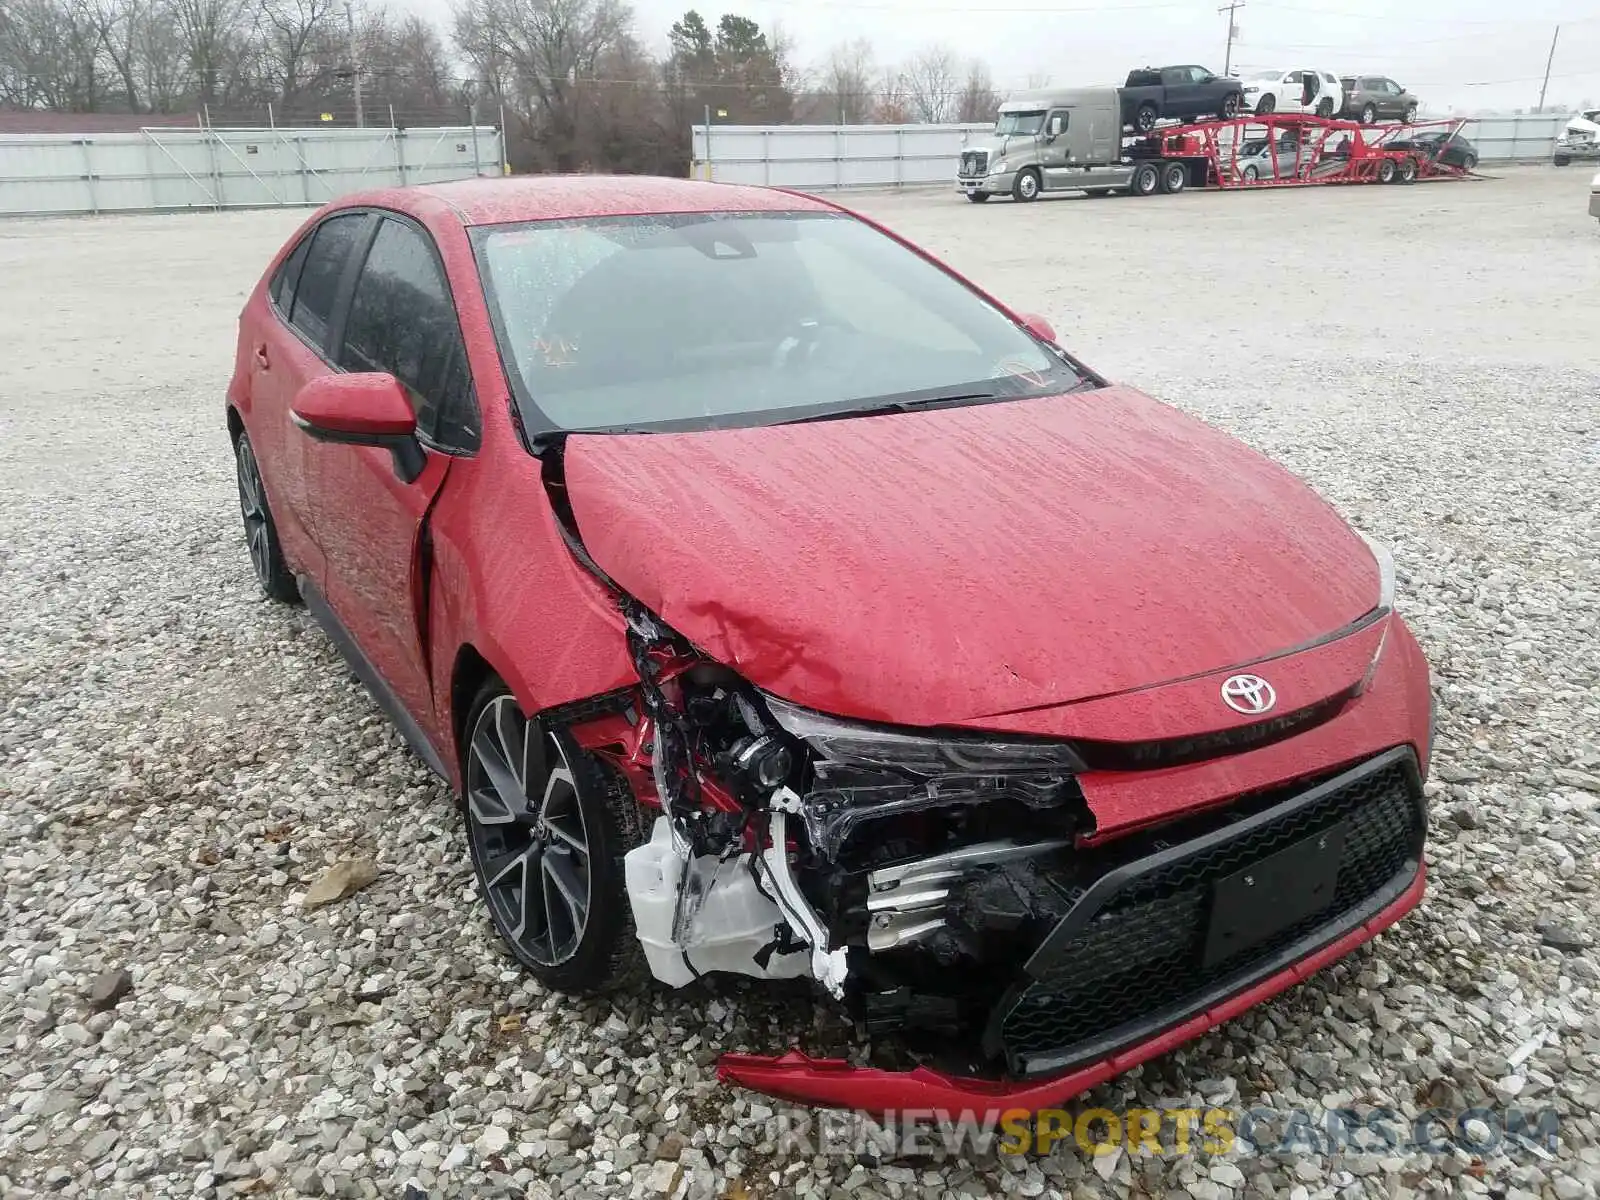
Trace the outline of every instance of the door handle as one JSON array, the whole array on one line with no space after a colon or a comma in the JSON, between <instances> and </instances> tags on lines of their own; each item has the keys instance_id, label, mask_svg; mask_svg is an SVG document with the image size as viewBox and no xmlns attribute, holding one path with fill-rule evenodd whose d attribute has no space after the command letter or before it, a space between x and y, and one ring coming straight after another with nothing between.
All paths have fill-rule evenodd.
<instances>
[{"instance_id":1,"label":"door handle","mask_svg":"<svg viewBox=\"0 0 1600 1200\"><path fill-rule=\"evenodd\" d=\"M266 345L262 344L255 349L254 358L256 363L261 369L266 370L270 369L270 360L268 354Z\"/></svg>"}]
</instances>

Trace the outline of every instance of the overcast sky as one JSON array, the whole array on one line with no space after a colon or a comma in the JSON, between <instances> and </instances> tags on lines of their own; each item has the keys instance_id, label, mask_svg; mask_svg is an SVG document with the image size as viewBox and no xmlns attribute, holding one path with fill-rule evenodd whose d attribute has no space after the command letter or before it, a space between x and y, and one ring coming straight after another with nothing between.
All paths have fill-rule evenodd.
<instances>
[{"instance_id":1,"label":"overcast sky","mask_svg":"<svg viewBox=\"0 0 1600 1200\"><path fill-rule=\"evenodd\" d=\"M1340 73L1385 73L1419 94L1430 109L1534 108L1555 27L1562 24L1546 103L1600 103L1600 5L1591 0L1249 0L1237 13L1234 69L1316 67ZM1120 82L1130 66L1194 62L1222 71L1227 19L1216 11L1221 0L846 0L719 0L695 6L712 26L723 11L753 17L766 28L778 22L794 41L802 67L818 66L837 42L863 36L874 44L881 64L907 59L932 41L948 44L962 56L985 59L1000 90L1023 87L1039 75L1058 85ZM681 0L633 0L637 33L656 52L664 51L667 28L690 6ZM408 0L420 10L441 18L448 10L449 0Z\"/></svg>"}]
</instances>

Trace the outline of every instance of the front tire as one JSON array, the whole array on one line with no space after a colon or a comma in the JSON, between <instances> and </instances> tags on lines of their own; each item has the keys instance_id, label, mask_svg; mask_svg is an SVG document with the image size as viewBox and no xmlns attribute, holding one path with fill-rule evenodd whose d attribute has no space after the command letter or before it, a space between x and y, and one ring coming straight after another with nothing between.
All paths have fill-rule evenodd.
<instances>
[{"instance_id":1,"label":"front tire","mask_svg":"<svg viewBox=\"0 0 1600 1200\"><path fill-rule=\"evenodd\" d=\"M1462 166L1464 171L1470 173L1475 171L1478 164L1477 156L1468 154L1464 159Z\"/></svg>"},{"instance_id":2,"label":"front tire","mask_svg":"<svg viewBox=\"0 0 1600 1200\"><path fill-rule=\"evenodd\" d=\"M1143 162L1136 167L1130 181L1130 191L1137 196L1151 196L1159 190L1161 180L1159 168L1152 162Z\"/></svg>"},{"instance_id":3,"label":"front tire","mask_svg":"<svg viewBox=\"0 0 1600 1200\"><path fill-rule=\"evenodd\" d=\"M1040 191L1040 178L1038 172L1030 168L1019 172L1014 182L1012 191L1014 200L1021 203L1030 203L1038 198Z\"/></svg>"},{"instance_id":4,"label":"front tire","mask_svg":"<svg viewBox=\"0 0 1600 1200\"><path fill-rule=\"evenodd\" d=\"M1252 165L1244 168L1241 173L1241 177L1244 182L1248 184L1253 184L1257 182L1259 178L1259 171L1256 166Z\"/></svg>"},{"instance_id":5,"label":"front tire","mask_svg":"<svg viewBox=\"0 0 1600 1200\"><path fill-rule=\"evenodd\" d=\"M462 805L472 863L492 924L517 961L549 988L568 993L597 993L631 987L649 974L635 931L625 886L624 855L645 841L645 817L627 785L612 768L584 752L564 729L550 730L524 716L516 700L500 680L491 677L479 692L469 713L462 750L464 795Z\"/></svg>"},{"instance_id":6,"label":"front tire","mask_svg":"<svg viewBox=\"0 0 1600 1200\"><path fill-rule=\"evenodd\" d=\"M241 432L235 446L237 487L249 554L259 583L271 599L288 604L296 603L300 598L296 580L283 558L277 529L271 513L259 466L247 433Z\"/></svg>"},{"instance_id":7,"label":"front tire","mask_svg":"<svg viewBox=\"0 0 1600 1200\"><path fill-rule=\"evenodd\" d=\"M1275 112L1276 106L1276 95L1268 94L1261 97L1256 106L1256 113L1259 115L1269 115Z\"/></svg>"},{"instance_id":8,"label":"front tire","mask_svg":"<svg viewBox=\"0 0 1600 1200\"><path fill-rule=\"evenodd\" d=\"M1234 92L1228 94L1223 101L1219 116L1225 120L1237 117L1241 108L1241 93Z\"/></svg>"},{"instance_id":9,"label":"front tire","mask_svg":"<svg viewBox=\"0 0 1600 1200\"><path fill-rule=\"evenodd\" d=\"M1402 123L1410 125L1415 122L1418 110L1416 105L1406 107L1401 118Z\"/></svg>"},{"instance_id":10,"label":"front tire","mask_svg":"<svg viewBox=\"0 0 1600 1200\"><path fill-rule=\"evenodd\" d=\"M1571 156L1558 155L1553 156L1553 165L1557 167L1567 167L1572 161Z\"/></svg>"}]
</instances>

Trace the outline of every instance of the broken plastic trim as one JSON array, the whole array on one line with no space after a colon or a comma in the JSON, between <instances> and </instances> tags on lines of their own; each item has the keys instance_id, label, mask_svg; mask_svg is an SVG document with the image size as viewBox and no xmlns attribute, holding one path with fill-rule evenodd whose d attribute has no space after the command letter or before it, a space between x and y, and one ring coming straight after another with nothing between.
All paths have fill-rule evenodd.
<instances>
[{"instance_id":1,"label":"broken plastic trim","mask_svg":"<svg viewBox=\"0 0 1600 1200\"><path fill-rule=\"evenodd\" d=\"M828 930L801 891L793 876L788 859L787 840L787 818L790 813L798 814L803 806L800 798L790 788L782 787L773 792L769 822L769 845L762 850L761 861L773 889L775 901L792 928L811 947L811 972L815 979L837 1000L844 999L844 986L848 971L848 955L844 948L830 950Z\"/></svg>"}]
</instances>

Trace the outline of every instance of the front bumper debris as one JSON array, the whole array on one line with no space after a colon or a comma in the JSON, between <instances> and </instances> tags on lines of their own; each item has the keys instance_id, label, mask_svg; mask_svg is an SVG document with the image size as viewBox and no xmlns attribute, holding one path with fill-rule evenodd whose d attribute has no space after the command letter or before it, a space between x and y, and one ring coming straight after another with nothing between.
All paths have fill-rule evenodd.
<instances>
[{"instance_id":1,"label":"front bumper debris","mask_svg":"<svg viewBox=\"0 0 1600 1200\"><path fill-rule=\"evenodd\" d=\"M953 1118L973 1113L980 1119L995 1119L1007 1111L1033 1111L1058 1105L1155 1057L1168 1052L1310 977L1390 927L1420 902L1426 887L1426 867L1420 864L1410 885L1384 908L1332 942L1181 1022L1106 1058L1047 1078L1018 1081L991 1080L951 1075L921 1067L905 1072L853 1066L843 1059L813 1059L795 1050L778 1057L727 1053L718 1061L719 1080L798 1103L821 1107L850 1108L873 1114L922 1110Z\"/></svg>"},{"instance_id":2,"label":"front bumper debris","mask_svg":"<svg viewBox=\"0 0 1600 1200\"><path fill-rule=\"evenodd\" d=\"M983 1061L1003 1064L1004 1080L961 1077L923 1067L906 1073L852 1067L839 1060L813 1060L796 1052L777 1058L729 1054L718 1069L725 1080L807 1103L877 1109L913 1107L957 1111L987 1104L1002 1110L1060 1101L1174 1046L1296 982L1386 927L1416 904L1422 895L1427 814L1417 754L1409 745L1386 752L1328 778L1260 796L1232 814L1115 852L1083 851L1077 861L1100 874L1073 882L1072 901L1033 949L1012 983L1002 984L983 1036Z\"/></svg>"}]
</instances>

